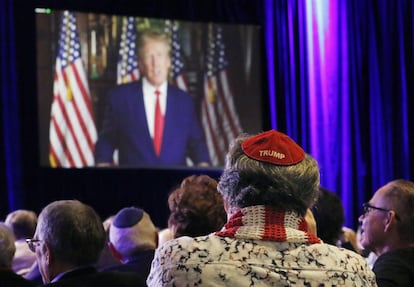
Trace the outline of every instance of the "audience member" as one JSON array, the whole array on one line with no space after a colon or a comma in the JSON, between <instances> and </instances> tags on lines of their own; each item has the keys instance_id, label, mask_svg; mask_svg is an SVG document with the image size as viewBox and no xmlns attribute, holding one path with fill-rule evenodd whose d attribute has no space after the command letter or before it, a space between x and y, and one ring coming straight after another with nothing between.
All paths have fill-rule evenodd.
<instances>
[{"instance_id":1,"label":"audience member","mask_svg":"<svg viewBox=\"0 0 414 287\"><path fill-rule=\"evenodd\" d=\"M309 209L316 201L318 195L319 173L317 162L289 137L277 131L272 130L253 136L240 136L233 143L226 157L226 164L218 184L218 190L223 196L228 217L228 221L220 231L201 237L181 237L166 242L156 250L147 284L153 286L313 286L376 286L374 274L368 267L363 257L354 252L331 245L322 243L318 237L309 231L304 217Z\"/></svg>"},{"instance_id":2,"label":"audience member","mask_svg":"<svg viewBox=\"0 0 414 287\"><path fill-rule=\"evenodd\" d=\"M15 273L12 269L12 262L15 252L16 248L14 243L15 239L13 232L9 226L2 222L0 224L0 286L5 287L22 287L35 286L35 284L25 279L21 276Z\"/></svg>"},{"instance_id":3,"label":"audience member","mask_svg":"<svg viewBox=\"0 0 414 287\"><path fill-rule=\"evenodd\" d=\"M120 271L131 271L140 274L142 278L147 278L150 270L151 264L157 244L157 231L149 215L142 209L135 207L128 207L120 210L114 218L109 230L109 244L110 248L113 252L114 256L120 260L122 264L107 268L107 270Z\"/></svg>"},{"instance_id":4,"label":"audience member","mask_svg":"<svg viewBox=\"0 0 414 287\"><path fill-rule=\"evenodd\" d=\"M182 236L189 236L193 237L208 234L218 230L223 226L226 221L226 214L222 197L217 190L217 181L206 175L192 175L187 177L181 182L180 186L169 195L168 201L170 212L168 223L171 238L176 238ZM167 231L163 231L162 238L164 239Z\"/></svg>"},{"instance_id":5,"label":"audience member","mask_svg":"<svg viewBox=\"0 0 414 287\"><path fill-rule=\"evenodd\" d=\"M355 231L350 228L344 226L345 217L342 203L340 198L333 192L323 187L319 187L320 193L316 202L312 209L317 225L317 234L319 238L323 240L323 242L341 247L360 253L357 243Z\"/></svg>"},{"instance_id":6,"label":"audience member","mask_svg":"<svg viewBox=\"0 0 414 287\"><path fill-rule=\"evenodd\" d=\"M342 231L342 227L344 223L344 212L342 204L340 198L334 193L322 187L319 187L320 192L316 203L312 208L313 213L316 221L317 227L317 233L318 237L328 244L337 245L337 243L340 238Z\"/></svg>"},{"instance_id":7,"label":"audience member","mask_svg":"<svg viewBox=\"0 0 414 287\"><path fill-rule=\"evenodd\" d=\"M363 205L364 212L359 219L361 223L361 244L365 249L370 250L378 256L374 264L373 270L376 276L378 286L396 286L403 287L414 286L414 194L414 182L401 179L397 179L388 183L377 190L369 202Z\"/></svg>"},{"instance_id":8,"label":"audience member","mask_svg":"<svg viewBox=\"0 0 414 287\"><path fill-rule=\"evenodd\" d=\"M27 242L31 250L36 253L39 269L44 283L48 286L74 286L78 287L89 286L145 286L145 284L137 273L105 272L98 272L94 265L97 261L105 243L105 233L102 222L96 213L93 208L76 200L60 200L51 203L44 208L39 215L37 228L33 239L28 239Z\"/></svg>"},{"instance_id":9,"label":"audience member","mask_svg":"<svg viewBox=\"0 0 414 287\"><path fill-rule=\"evenodd\" d=\"M339 246L360 253L360 251L357 245L356 236L356 232L349 228L344 226L345 217L342 203L340 198L333 192L323 187L319 187L320 193L317 202L312 208L317 224L317 231L318 237L326 243Z\"/></svg>"},{"instance_id":10,"label":"audience member","mask_svg":"<svg viewBox=\"0 0 414 287\"><path fill-rule=\"evenodd\" d=\"M33 237L36 227L37 223L37 214L30 210L19 209L12 212L8 214L4 222L12 229L16 239L15 244L16 248L16 252L13 260L12 267L14 271L18 274L23 276L26 275L36 260L35 253L31 252L27 245L25 239Z\"/></svg>"}]
</instances>

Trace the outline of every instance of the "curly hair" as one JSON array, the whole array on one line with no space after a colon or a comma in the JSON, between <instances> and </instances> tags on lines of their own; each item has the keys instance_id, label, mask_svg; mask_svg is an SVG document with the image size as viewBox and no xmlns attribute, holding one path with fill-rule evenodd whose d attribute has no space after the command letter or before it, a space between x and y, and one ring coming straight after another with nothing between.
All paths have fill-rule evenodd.
<instances>
[{"instance_id":1,"label":"curly hair","mask_svg":"<svg viewBox=\"0 0 414 287\"><path fill-rule=\"evenodd\" d=\"M226 214L222 197L217 191L217 181L206 175L192 175L184 179L179 187L172 192L169 196L168 201L170 211L170 215L168 221L168 226L173 232L175 238L182 236L189 236L193 237L208 234L218 230L223 226L226 221Z\"/></svg>"},{"instance_id":2,"label":"curly hair","mask_svg":"<svg viewBox=\"0 0 414 287\"><path fill-rule=\"evenodd\" d=\"M320 175L318 165L315 159L308 154L305 154L305 158L300 162L294 165L286 166L280 166L265 162L258 161L247 156L243 151L241 146L242 142L251 135L242 134L232 143L226 157L226 165L218 184L218 190L229 205L230 212L243 207L258 205L268 205L283 211L293 211L303 216L310 207L316 202L319 192Z\"/></svg>"}]
</instances>

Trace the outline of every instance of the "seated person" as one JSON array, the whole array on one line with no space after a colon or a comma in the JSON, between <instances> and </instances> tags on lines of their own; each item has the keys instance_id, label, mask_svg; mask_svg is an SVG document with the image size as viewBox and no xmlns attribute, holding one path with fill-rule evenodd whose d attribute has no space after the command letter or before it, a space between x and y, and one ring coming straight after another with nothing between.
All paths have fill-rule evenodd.
<instances>
[{"instance_id":1,"label":"seated person","mask_svg":"<svg viewBox=\"0 0 414 287\"><path fill-rule=\"evenodd\" d=\"M35 286L34 283L25 279L21 276L15 273L12 269L12 261L16 250L14 242L15 242L15 238L13 232L7 225L0 221L0 286L5 287L24 287Z\"/></svg>"},{"instance_id":2,"label":"seated person","mask_svg":"<svg viewBox=\"0 0 414 287\"><path fill-rule=\"evenodd\" d=\"M364 204L364 213L358 218L361 224L360 237L360 243L364 249L374 252L377 257L373 266L373 270L376 276L376 280L379 287L390 286L396 286L403 287L414 286L414 228L413 224L414 220L414 182L402 179L398 179L388 183L377 190L368 203Z\"/></svg>"},{"instance_id":3,"label":"seated person","mask_svg":"<svg viewBox=\"0 0 414 287\"><path fill-rule=\"evenodd\" d=\"M131 271L139 274L146 279L149 273L151 264L157 244L157 231L149 215L142 209L135 207L128 207L120 210L115 216L109 229L109 246L115 257L122 262L122 264L109 267L105 270L122 271Z\"/></svg>"},{"instance_id":4,"label":"seated person","mask_svg":"<svg viewBox=\"0 0 414 287\"><path fill-rule=\"evenodd\" d=\"M170 212L168 223L168 231L165 230L161 231L160 245L168 239L174 238L182 236L196 236L205 235L220 229L226 221L226 213L224 207L223 197L217 192L217 181L206 175L192 175L187 177L182 181L180 186L169 195L168 201ZM169 232L168 238L165 234Z\"/></svg>"},{"instance_id":5,"label":"seated person","mask_svg":"<svg viewBox=\"0 0 414 287\"><path fill-rule=\"evenodd\" d=\"M36 227L37 223L37 215L35 212L28 210L20 209L12 212L7 215L5 222L12 229L16 239L15 244L16 248L16 252L13 261L12 267L15 272L20 275L25 276L28 272L36 260L35 253L31 252L26 243L25 239L33 237Z\"/></svg>"},{"instance_id":6,"label":"seated person","mask_svg":"<svg viewBox=\"0 0 414 287\"><path fill-rule=\"evenodd\" d=\"M375 277L363 257L354 252L324 243L309 229L305 217L309 209L317 200L320 180L319 169L316 161L291 139L278 131L271 130L254 136L241 135L233 142L227 155L225 167L218 184L218 191L222 194L228 219L223 228L214 233L197 237L179 237L166 242L156 250L150 273L147 282L148 286L303 286L376 286Z\"/></svg>"},{"instance_id":7,"label":"seated person","mask_svg":"<svg viewBox=\"0 0 414 287\"><path fill-rule=\"evenodd\" d=\"M28 239L27 242L31 250L36 253L37 261L42 278L45 286L64 286L83 287L90 286L111 287L116 286L120 287L145 286L143 279L137 273L113 272L98 272L94 266L96 263L105 244L105 233L102 222L93 208L76 200L59 200L49 204L43 209L39 215L37 228L33 239Z\"/></svg>"},{"instance_id":8,"label":"seated person","mask_svg":"<svg viewBox=\"0 0 414 287\"><path fill-rule=\"evenodd\" d=\"M344 221L345 219L343 206L341 200L336 194L325 188L319 186L320 194L316 203L312 208L313 213L317 224L317 236L322 239L324 243L335 245L349 249L354 251L360 253L359 249L356 242L356 233L351 229L344 226Z\"/></svg>"}]
</instances>

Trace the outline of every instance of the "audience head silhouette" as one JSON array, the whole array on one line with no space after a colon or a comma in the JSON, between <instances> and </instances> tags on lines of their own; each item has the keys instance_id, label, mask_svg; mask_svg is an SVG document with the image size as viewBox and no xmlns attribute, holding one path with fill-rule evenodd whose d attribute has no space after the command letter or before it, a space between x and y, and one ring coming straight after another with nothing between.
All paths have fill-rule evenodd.
<instances>
[{"instance_id":1,"label":"audience head silhouette","mask_svg":"<svg viewBox=\"0 0 414 287\"><path fill-rule=\"evenodd\" d=\"M339 240L342 232L342 227L344 223L344 212L341 200L336 194L320 186L320 194L316 203L312 209L317 225L317 232L318 236L326 243L336 245L338 240Z\"/></svg>"},{"instance_id":2,"label":"audience head silhouette","mask_svg":"<svg viewBox=\"0 0 414 287\"><path fill-rule=\"evenodd\" d=\"M7 269L11 269L12 263L13 258L15 253L15 243L14 245L15 238L12 231L9 226L2 222L0 222L0 268Z\"/></svg>"},{"instance_id":3,"label":"audience head silhouette","mask_svg":"<svg viewBox=\"0 0 414 287\"><path fill-rule=\"evenodd\" d=\"M157 246L157 230L152 221L148 213L143 210L143 209L135 207L127 207L120 210L115 216L111 224L109 231L109 237L110 243L122 261L126 261L131 258L137 255L137 253L147 250L154 250Z\"/></svg>"},{"instance_id":4,"label":"audience head silhouette","mask_svg":"<svg viewBox=\"0 0 414 287\"><path fill-rule=\"evenodd\" d=\"M9 225L12 229L15 235L16 239L24 239L33 237L36 228L37 222L37 214L30 210L18 209L8 214L4 222Z\"/></svg>"},{"instance_id":5,"label":"audience head silhouette","mask_svg":"<svg viewBox=\"0 0 414 287\"><path fill-rule=\"evenodd\" d=\"M36 227L37 223L37 215L34 211L22 209L18 209L9 213L5 219L5 223L12 229L16 239L15 243L16 249L15 255L13 259L12 266L13 270L18 274L24 276L28 274L33 267L36 260L35 254L31 252L27 245L25 241L28 238L32 238L35 232Z\"/></svg>"},{"instance_id":6,"label":"audience head silhouette","mask_svg":"<svg viewBox=\"0 0 414 287\"><path fill-rule=\"evenodd\" d=\"M267 205L282 211L292 211L304 216L307 210L316 202L319 192L318 186L320 178L318 165L315 159L309 155L287 135L274 130L270 130L255 136L243 135L237 138L231 146L226 159L226 165L218 185L218 190L223 196L228 206L230 213L244 207L258 205Z\"/></svg>"},{"instance_id":7,"label":"audience head silhouette","mask_svg":"<svg viewBox=\"0 0 414 287\"><path fill-rule=\"evenodd\" d=\"M218 230L223 226L226 221L226 213L224 207L223 197L217 191L217 181L206 175L192 175L187 177L182 181L180 186L171 193L168 199L170 214L168 221L168 225L172 232L174 237L187 236L198 236L207 234Z\"/></svg>"},{"instance_id":8,"label":"audience head silhouette","mask_svg":"<svg viewBox=\"0 0 414 287\"><path fill-rule=\"evenodd\" d=\"M36 252L39 267L44 283L49 283L56 276L61 273L75 268L81 266L87 266L94 265L97 261L104 246L106 237L101 220L93 208L77 200L60 200L51 203L44 208L39 215L38 222L33 242L32 243Z\"/></svg>"},{"instance_id":9,"label":"audience head silhouette","mask_svg":"<svg viewBox=\"0 0 414 287\"><path fill-rule=\"evenodd\" d=\"M25 279L20 275L16 274L12 269L12 264L16 249L15 246L15 241L16 239L11 228L6 224L4 222L0 222L0 286L9 287L31 287L36 285L35 283Z\"/></svg>"}]
</instances>

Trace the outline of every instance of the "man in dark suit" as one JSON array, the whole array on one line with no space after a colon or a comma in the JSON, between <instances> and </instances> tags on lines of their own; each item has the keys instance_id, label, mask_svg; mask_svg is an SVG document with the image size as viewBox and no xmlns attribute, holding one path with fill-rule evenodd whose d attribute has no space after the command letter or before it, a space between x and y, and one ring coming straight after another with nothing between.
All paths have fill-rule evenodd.
<instances>
[{"instance_id":1,"label":"man in dark suit","mask_svg":"<svg viewBox=\"0 0 414 287\"><path fill-rule=\"evenodd\" d=\"M95 148L95 161L97 166L111 166L113 162L113 154L116 149L119 153L119 165L128 166L185 166L189 158L194 165L203 166L208 166L210 162L209 156L203 133L200 127L192 97L182 90L169 84L167 80L171 63L169 38L164 34L149 30L142 33L138 42L138 63L142 79L138 82L134 82L118 86L109 92L107 106L103 123Z\"/></svg>"},{"instance_id":2,"label":"man in dark suit","mask_svg":"<svg viewBox=\"0 0 414 287\"><path fill-rule=\"evenodd\" d=\"M44 208L39 215L37 228L33 239L28 239L27 242L31 250L36 253L37 261L42 278L46 286L74 286L78 287L87 286L116 286L120 287L145 286L144 278L135 273L119 272L100 272L94 267L105 244L106 235L101 220L92 207L75 200L59 200L51 203Z\"/></svg>"},{"instance_id":3,"label":"man in dark suit","mask_svg":"<svg viewBox=\"0 0 414 287\"><path fill-rule=\"evenodd\" d=\"M364 249L373 252L377 257L373 266L373 271L375 274L378 287L387 287L394 286L403 287L414 286L414 215L413 211L414 207L414 182L403 179L397 179L387 183L378 189L373 195L369 202L363 205L363 213L359 218L361 225L361 230L360 242Z\"/></svg>"},{"instance_id":4,"label":"man in dark suit","mask_svg":"<svg viewBox=\"0 0 414 287\"><path fill-rule=\"evenodd\" d=\"M158 241L158 233L148 213L141 209L136 207L127 207L122 209L116 214L112 223L109 229L109 246L115 257L123 263L121 264L110 267L104 270L119 271L130 271L138 273L141 277L146 278L149 274L152 261Z\"/></svg>"}]
</instances>

